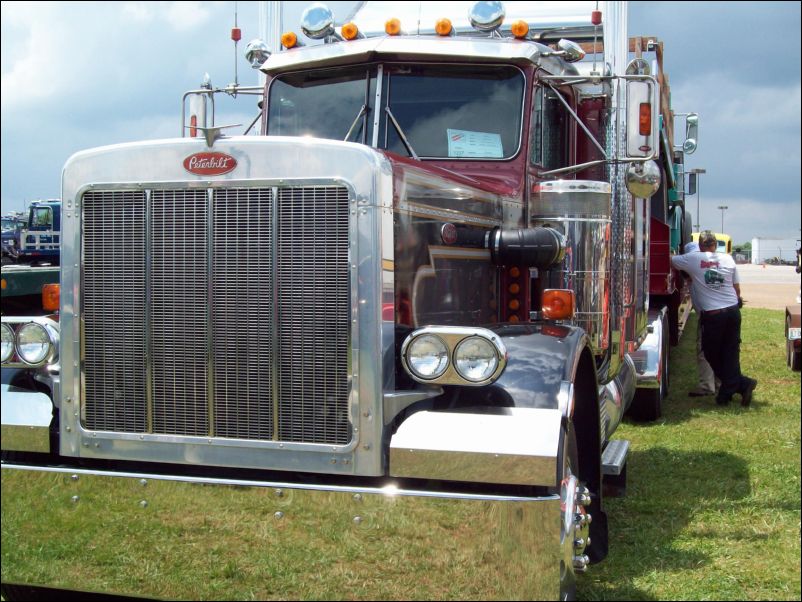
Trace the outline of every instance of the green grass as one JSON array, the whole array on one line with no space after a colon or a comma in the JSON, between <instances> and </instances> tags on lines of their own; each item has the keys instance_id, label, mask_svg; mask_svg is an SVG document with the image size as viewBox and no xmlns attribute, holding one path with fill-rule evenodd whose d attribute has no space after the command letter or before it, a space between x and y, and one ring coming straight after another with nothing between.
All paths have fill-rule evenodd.
<instances>
[{"instance_id":1,"label":"green grass","mask_svg":"<svg viewBox=\"0 0 802 602\"><path fill-rule=\"evenodd\" d=\"M696 316L692 316L680 345L671 351L671 392L665 404L663 418L651 425L624 423L615 436L631 440L627 497L611 499L606 504L610 525L610 556L581 577L579 595L584 600L800 600L800 374L792 372L785 364L784 314L777 310L744 309L741 352L742 372L760 380L750 409L742 409L737 402L720 409L711 398L688 398L686 392L696 385L695 342Z\"/></svg>"},{"instance_id":2,"label":"green grass","mask_svg":"<svg viewBox=\"0 0 802 602\"><path fill-rule=\"evenodd\" d=\"M4 491L26 496L27 505L14 504L3 495L2 572L23 571L30 582L51 583L57 577L74 589L91 581L96 589L137 593L157 584L161 596L203 599L483 599L475 583L485 583L493 598L506 598L503 584L544 574L535 557L516 567L505 561L502 544L487 526L497 521L481 503L458 507L435 500L415 504L399 499L393 513L377 502L337 503L334 515L321 513L320 498L290 491L278 498L273 490L150 482L144 489L136 479L119 481L111 492L84 478L74 482L66 474L43 474L34 479L4 472ZM783 312L748 308L744 313L742 364L744 372L760 380L751 409L715 406L713 398L688 398L685 393L695 385L694 316L679 347L672 349L671 394L664 407L664 418L652 424L623 424L615 436L632 441L627 496L606 501L610 527L610 556L579 579L579 599L647 600L800 599L800 375L785 367ZM179 563L160 562L178 550L183 555ZM501 522L520 533L519 523L511 516ZM356 513L365 519L357 529L352 521ZM287 511L284 520L275 519L276 510ZM175 507L185 511L176 519Z\"/></svg>"}]
</instances>

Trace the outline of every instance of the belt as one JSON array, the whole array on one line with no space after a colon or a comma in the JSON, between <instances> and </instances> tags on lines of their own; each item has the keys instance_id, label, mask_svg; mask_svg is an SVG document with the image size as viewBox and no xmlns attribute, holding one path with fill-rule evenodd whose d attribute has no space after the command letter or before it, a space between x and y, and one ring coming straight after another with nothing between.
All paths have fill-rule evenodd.
<instances>
[{"instance_id":1,"label":"belt","mask_svg":"<svg viewBox=\"0 0 802 602\"><path fill-rule=\"evenodd\" d=\"M735 305L719 309L710 310L706 311L702 311L702 315L713 315L738 309L738 305L736 303Z\"/></svg>"}]
</instances>

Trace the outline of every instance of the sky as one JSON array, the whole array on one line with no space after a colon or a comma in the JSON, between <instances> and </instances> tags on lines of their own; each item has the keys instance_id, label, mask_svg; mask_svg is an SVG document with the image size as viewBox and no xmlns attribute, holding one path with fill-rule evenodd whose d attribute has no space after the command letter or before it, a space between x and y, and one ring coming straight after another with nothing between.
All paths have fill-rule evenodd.
<instances>
[{"instance_id":1,"label":"sky","mask_svg":"<svg viewBox=\"0 0 802 602\"><path fill-rule=\"evenodd\" d=\"M61 168L73 152L97 146L180 135L182 93L197 87L208 72L215 87L233 83L235 61L240 84L255 85L259 77L242 56L246 42L260 35L257 2L237 1L237 19L243 35L236 53L229 34L234 21L234 2L1 2L1 171L2 213L21 209L32 200L60 197ZM686 200L695 222L698 201L702 228L721 230L722 211L716 208L725 204L724 229L738 244L759 237L800 239L800 114L800 2L692 2L629 2L629 34L656 37L664 42L665 70L669 77L674 112L697 112L700 117L699 149L686 159L686 169L703 168L698 194ZM218 123L250 123L257 114L254 96L217 101ZM308 2L285 2L285 28L301 32L297 24ZM355 2L328 2L339 22L349 13Z\"/></svg>"}]
</instances>

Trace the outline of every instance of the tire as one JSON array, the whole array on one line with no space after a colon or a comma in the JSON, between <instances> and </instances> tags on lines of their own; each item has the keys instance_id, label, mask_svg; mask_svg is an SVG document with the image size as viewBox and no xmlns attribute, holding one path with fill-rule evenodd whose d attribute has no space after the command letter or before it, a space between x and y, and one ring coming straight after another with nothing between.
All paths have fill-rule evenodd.
<instances>
[{"instance_id":1,"label":"tire","mask_svg":"<svg viewBox=\"0 0 802 602\"><path fill-rule=\"evenodd\" d=\"M786 342L786 358L787 366L793 371L802 371L802 352L798 351L794 351L794 342L788 339L788 333L791 326L791 317L787 315L786 320L785 334Z\"/></svg>"},{"instance_id":2,"label":"tire","mask_svg":"<svg viewBox=\"0 0 802 602\"><path fill-rule=\"evenodd\" d=\"M634 420L640 422L653 422L660 418L662 414L662 392L660 387L656 388L642 389L636 390L635 396L628 412L629 416Z\"/></svg>"},{"instance_id":3,"label":"tire","mask_svg":"<svg viewBox=\"0 0 802 602\"><path fill-rule=\"evenodd\" d=\"M574 542L581 533L579 533L574 518L576 504L575 500L576 490L579 483L578 476L578 451L575 433L569 420L561 430L558 464L557 486L552 492L560 495L562 509L560 540L561 544L560 579L560 600L576 600L576 571L574 565ZM584 536L587 537L587 527L584 527Z\"/></svg>"}]
</instances>

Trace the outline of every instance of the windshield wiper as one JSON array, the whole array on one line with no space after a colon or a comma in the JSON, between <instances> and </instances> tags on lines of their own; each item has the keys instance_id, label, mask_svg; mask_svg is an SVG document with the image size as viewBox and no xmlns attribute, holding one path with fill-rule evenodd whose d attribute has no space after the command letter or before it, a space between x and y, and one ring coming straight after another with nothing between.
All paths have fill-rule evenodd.
<instances>
[{"instance_id":1,"label":"windshield wiper","mask_svg":"<svg viewBox=\"0 0 802 602\"><path fill-rule=\"evenodd\" d=\"M343 141L348 141L359 121L367 112L367 104L363 104L350 127Z\"/></svg>"},{"instance_id":2,"label":"windshield wiper","mask_svg":"<svg viewBox=\"0 0 802 602\"><path fill-rule=\"evenodd\" d=\"M415 152L390 109L388 105L385 109L386 112L394 126L402 142L413 159L420 160L418 155Z\"/></svg>"}]
</instances>

